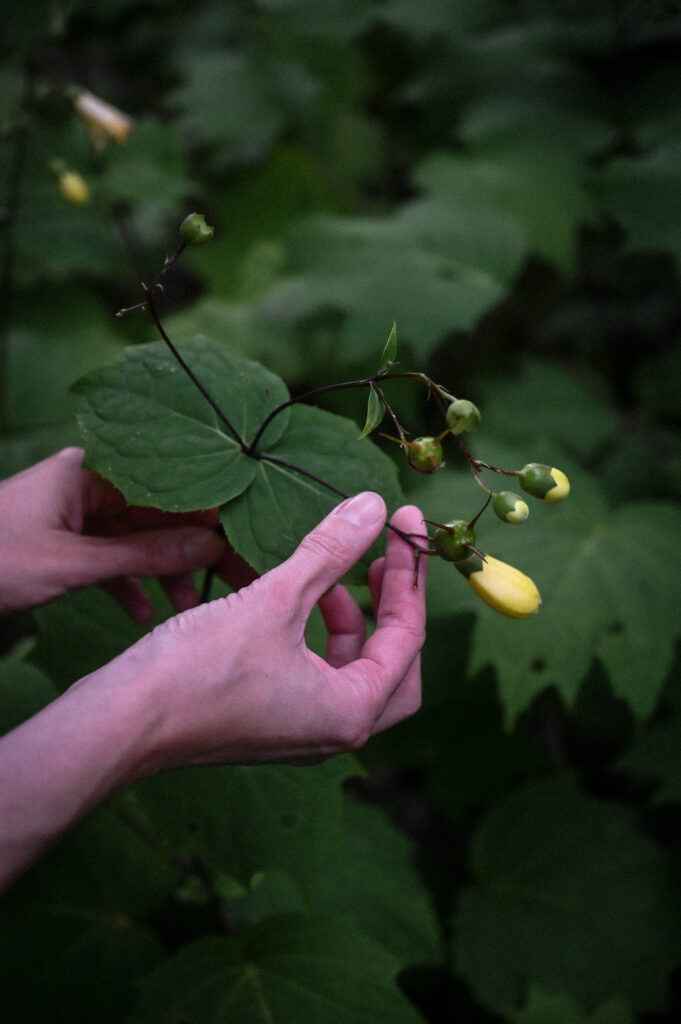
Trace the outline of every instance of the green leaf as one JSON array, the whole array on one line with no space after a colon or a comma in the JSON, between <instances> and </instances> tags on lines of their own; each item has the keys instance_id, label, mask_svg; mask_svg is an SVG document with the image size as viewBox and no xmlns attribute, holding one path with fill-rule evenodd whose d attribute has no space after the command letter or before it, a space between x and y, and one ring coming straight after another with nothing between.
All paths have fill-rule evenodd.
<instances>
[{"instance_id":1,"label":"green leaf","mask_svg":"<svg viewBox=\"0 0 681 1024\"><path fill-rule=\"evenodd\" d=\"M225 426L161 341L128 349L121 360L96 371L73 386L80 399L79 422L85 442L87 465L117 486L131 503L156 507L171 511L185 511L216 506L236 496L249 486L258 469L256 460L245 455ZM289 397L283 382L263 367L206 340L196 339L178 346L184 358L245 441L251 439L264 416ZM286 428L286 411L268 429L263 443L271 445Z\"/></svg>"},{"instance_id":2,"label":"green leaf","mask_svg":"<svg viewBox=\"0 0 681 1024\"><path fill-rule=\"evenodd\" d=\"M594 219L594 204L582 185L583 168L573 148L566 153L565 146L549 145L538 135L531 144L521 135L519 139L510 133L500 137L492 136L488 141L478 140L468 153L458 155L442 153L427 157L417 171L417 184L459 203L467 202L498 216L511 219L531 250L567 271L573 266L578 228Z\"/></svg>"},{"instance_id":3,"label":"green leaf","mask_svg":"<svg viewBox=\"0 0 681 1024\"><path fill-rule=\"evenodd\" d=\"M452 566L433 558L429 567L429 614L450 615L466 610L477 612L469 669L473 673L491 665L496 672L502 705L510 724L546 686L555 686L568 706L572 704L594 658L598 658L609 672L613 693L625 700L638 717L647 717L655 707L672 662L676 640L681 629L676 610L681 602L681 509L669 502L632 502L610 511L596 480L558 452L553 444L532 446L539 459L563 467L572 483L572 492L566 501L551 508L533 500L528 523L513 528L486 514L477 525L477 542L482 550L520 569L537 583L543 602L537 614L523 621L509 619L484 606ZM466 475L445 470L412 494L429 519L444 522L456 515L474 515L476 494ZM521 465L521 451L490 444L484 453L494 465L512 467ZM641 535L651 538L648 544L640 542Z\"/></svg>"},{"instance_id":4,"label":"green leaf","mask_svg":"<svg viewBox=\"0 0 681 1024\"><path fill-rule=\"evenodd\" d=\"M652 800L657 805L669 803L681 803L681 765L678 757L681 741L681 710L677 707L669 715L650 725L648 729L640 735L626 754L616 762L616 770L634 774L654 784Z\"/></svg>"},{"instance_id":5,"label":"green leaf","mask_svg":"<svg viewBox=\"0 0 681 1024\"><path fill-rule=\"evenodd\" d=\"M92 371L106 359L114 358L122 347L112 328L110 317L90 290L81 285L70 284L52 285L44 282L37 288L24 289L16 294L13 322L8 341L7 364L7 378L3 385L6 396L6 407L9 423L14 430L40 427L63 423L75 416L76 401L69 388L75 377Z\"/></svg>"},{"instance_id":6,"label":"green leaf","mask_svg":"<svg viewBox=\"0 0 681 1024\"><path fill-rule=\"evenodd\" d=\"M247 889L256 874L282 872L294 881L307 904L325 872L328 856L341 839L343 797L342 785L349 776L357 773L358 767L352 757L338 757L304 771L290 766L217 766L211 769L191 768L146 779L125 796L125 814L150 833L163 851L187 864L198 857L214 871L233 879Z\"/></svg>"},{"instance_id":7,"label":"green leaf","mask_svg":"<svg viewBox=\"0 0 681 1024\"><path fill-rule=\"evenodd\" d=\"M17 660L11 656L0 658L0 734L7 732L37 712L57 696L57 691L51 681L36 667L29 663Z\"/></svg>"},{"instance_id":8,"label":"green leaf","mask_svg":"<svg viewBox=\"0 0 681 1024\"><path fill-rule=\"evenodd\" d=\"M142 921L167 900L177 882L176 873L152 847L114 817L109 811L101 809L61 840L56 847L3 897L3 911L0 917L0 955L3 965L3 1011L17 1024L46 1019L63 1024L89 1024L94 1020L115 1024L126 1018L134 999L136 981L164 959L164 947Z\"/></svg>"},{"instance_id":9,"label":"green leaf","mask_svg":"<svg viewBox=\"0 0 681 1024\"><path fill-rule=\"evenodd\" d=\"M367 413L364 427L357 440L360 440L367 436L377 427L378 427L383 419L385 412L385 407L375 388L371 385L367 405Z\"/></svg>"},{"instance_id":10,"label":"green leaf","mask_svg":"<svg viewBox=\"0 0 681 1024\"><path fill-rule=\"evenodd\" d=\"M681 144L676 139L639 158L615 158L592 177L595 192L604 210L624 229L629 247L636 249L671 250L678 265L681 258L681 231L679 224L681 217L681 172L680 168Z\"/></svg>"},{"instance_id":11,"label":"green leaf","mask_svg":"<svg viewBox=\"0 0 681 1024\"><path fill-rule=\"evenodd\" d=\"M591 380L549 360L527 357L516 360L512 373L491 376L479 382L480 394L469 396L480 406L484 422L474 441L482 445L482 438L503 438L506 442L525 445L539 438L545 444L554 439L562 450L567 450L583 462L617 439L622 430L622 420L613 410L610 395L599 380ZM508 468L521 468L526 461L538 461L529 455L520 465Z\"/></svg>"},{"instance_id":12,"label":"green leaf","mask_svg":"<svg viewBox=\"0 0 681 1024\"><path fill-rule=\"evenodd\" d=\"M344 807L342 840L330 847L323 874L319 876L316 894L316 904L319 910L346 918L350 916L363 933L391 952L403 965L440 964L442 954L440 934L430 898L414 866L415 849L412 842L390 822L388 816L377 807L366 805L348 795Z\"/></svg>"},{"instance_id":13,"label":"green leaf","mask_svg":"<svg viewBox=\"0 0 681 1024\"><path fill-rule=\"evenodd\" d=\"M186 946L143 982L141 995L132 1024L177 1024L184 1020L200 1021L204 1024L256 1024L265 1020L270 1022L303 1021L308 1024L412 1024L424 1020L400 993L394 981L397 966L392 957L362 935L351 923L338 919L285 917L261 923L240 939L206 937Z\"/></svg>"},{"instance_id":14,"label":"green leaf","mask_svg":"<svg viewBox=\"0 0 681 1024\"><path fill-rule=\"evenodd\" d=\"M222 508L222 522L235 550L260 573L266 572L288 557L302 539L342 499L325 486L293 469L260 459L255 477L249 487ZM291 417L286 434L267 452L268 456L300 467L306 471L326 480L345 494L356 494L363 490L378 491L384 497L390 514L402 501L395 465L390 458L369 442L364 445L357 445L357 428L354 422L313 407L297 405L291 408ZM347 576L353 582L363 582L367 564L378 553L376 544Z\"/></svg>"},{"instance_id":15,"label":"green leaf","mask_svg":"<svg viewBox=\"0 0 681 1024\"><path fill-rule=\"evenodd\" d=\"M117 656L148 632L149 626L136 624L112 597L98 588L93 587L72 592L36 609L33 613L38 626L38 634L31 660L47 674L61 690L100 667ZM147 588L157 610L156 624L175 612L159 584L148 580Z\"/></svg>"},{"instance_id":16,"label":"green leaf","mask_svg":"<svg viewBox=\"0 0 681 1024\"><path fill-rule=\"evenodd\" d=\"M401 334L420 358L425 358L442 339L455 330L470 329L481 316L501 299L526 254L526 243L517 222L497 210L438 194L404 203L394 214L381 218L315 218L302 223L287 234L288 275L260 299L259 314L268 321L284 325L302 323L321 311L335 311L344 315L341 340L333 354L349 363L366 359L386 322L399 321Z\"/></svg>"},{"instance_id":17,"label":"green leaf","mask_svg":"<svg viewBox=\"0 0 681 1024\"><path fill-rule=\"evenodd\" d=\"M586 1014L574 997L566 993L548 994L535 986L531 986L527 1003L522 1010L511 1013L508 1019L515 1024L636 1024L633 1013L625 1000L615 997L602 1004L592 1013Z\"/></svg>"},{"instance_id":18,"label":"green leaf","mask_svg":"<svg viewBox=\"0 0 681 1024\"><path fill-rule=\"evenodd\" d=\"M379 372L388 368L395 363L397 348L397 330L396 323L393 322L392 328L382 353L379 365Z\"/></svg>"},{"instance_id":19,"label":"green leaf","mask_svg":"<svg viewBox=\"0 0 681 1024\"><path fill-rule=\"evenodd\" d=\"M456 919L455 966L485 1006L504 1015L519 1006L528 981L547 991L566 991L590 1009L619 992L641 1011L663 1010L666 1004L668 973L678 962L681 922L678 876L673 858L637 831L635 811L582 794L571 777L562 776L525 787L496 808L480 824L471 847L471 867L475 882L461 893Z\"/></svg>"}]
</instances>

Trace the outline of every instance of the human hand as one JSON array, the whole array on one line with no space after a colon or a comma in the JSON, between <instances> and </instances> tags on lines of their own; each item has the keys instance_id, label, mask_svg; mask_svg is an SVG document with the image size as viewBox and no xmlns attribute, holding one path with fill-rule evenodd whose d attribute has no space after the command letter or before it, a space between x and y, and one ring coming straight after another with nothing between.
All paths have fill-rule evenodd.
<instances>
[{"instance_id":1,"label":"human hand","mask_svg":"<svg viewBox=\"0 0 681 1024\"><path fill-rule=\"evenodd\" d=\"M71 447L0 483L0 613L39 605L67 591L92 584L102 584L137 622L148 622L155 612L138 576L158 576L175 607L182 611L199 603L190 573L213 564L225 555L226 544L214 531L219 519L217 510L179 515L126 506L123 496L109 483L82 467L83 450Z\"/></svg>"},{"instance_id":2,"label":"human hand","mask_svg":"<svg viewBox=\"0 0 681 1024\"><path fill-rule=\"evenodd\" d=\"M366 640L364 617L343 586L332 586L369 547L385 523L385 505L379 496L368 492L345 501L314 529L285 563L230 596L181 613L160 626L107 665L78 681L40 712L0 739L0 772L6 783L0 790L0 889L31 863L59 835L117 790L155 772L188 764L281 762L307 764L362 745L369 737L414 713L420 705L420 654L425 628L425 563L418 587L414 586L414 554L411 547L389 530L385 556L372 563L368 580L376 612L376 630ZM304 634L308 615L318 601L329 632L326 659L307 649ZM391 520L405 532L419 531L422 521L418 508L404 507ZM35 520L38 532L46 530L44 514ZM75 454L66 458L78 466ZM54 563L62 573L61 558Z\"/></svg>"},{"instance_id":3,"label":"human hand","mask_svg":"<svg viewBox=\"0 0 681 1024\"><path fill-rule=\"evenodd\" d=\"M399 536L388 530L386 555L372 564L368 578L376 615L376 630L366 640L364 616L343 586L332 586L372 544L385 524L385 505L379 496L368 491L342 503L311 532L287 561L238 592L167 620L103 670L112 672L110 682L101 676L98 684L115 689L128 676L136 707L146 707L139 733L145 741L144 765L133 772L138 776L185 764L269 762L306 763L361 746L369 737L414 713L420 705L420 653L425 631L425 564L415 587L413 549ZM318 602L329 633L325 660L309 650L305 642L305 627L311 611ZM394 515L393 523L405 531L416 531L423 525L420 510L407 506Z\"/></svg>"}]
</instances>

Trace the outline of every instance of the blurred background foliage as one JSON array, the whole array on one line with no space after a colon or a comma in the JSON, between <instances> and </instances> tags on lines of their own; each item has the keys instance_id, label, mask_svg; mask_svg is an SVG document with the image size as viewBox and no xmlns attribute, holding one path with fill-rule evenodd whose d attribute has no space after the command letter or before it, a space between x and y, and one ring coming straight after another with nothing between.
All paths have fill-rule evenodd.
<instances>
[{"instance_id":1,"label":"blurred background foliage","mask_svg":"<svg viewBox=\"0 0 681 1024\"><path fill-rule=\"evenodd\" d=\"M78 438L72 382L155 334L143 312L116 319L175 247L179 222L194 208L216 227L214 242L188 253L166 283L163 321L176 342L202 335L281 374L293 393L372 372L392 323L397 320L401 368L423 370L483 409L473 451L500 466L542 461L565 469L574 488L565 506L536 509L521 529L485 520L483 545L535 577L545 602L531 623L500 621L442 562L431 567L423 710L360 753L313 769L233 768L175 773L138 787L95 814L7 896L0 925L1 995L10 1021L326 1021L509 1021L518 1024L656 1024L677 1019L681 1008L679 578L681 569L680 292L681 230L681 5L670 0L344 0L68 0L3 5L0 27L0 475L6 476ZM1 723L7 729L139 636L101 593L73 595L2 627ZM447 470L426 481L398 462L402 489L432 520L474 515L477 498L452 449ZM127 139L98 147L73 108L72 87L86 88L135 119ZM428 433L433 412L413 387L390 392L409 431ZM61 196L51 165L56 158L84 177L90 202L74 207ZM363 424L365 396L340 391L319 404Z\"/></svg>"}]
</instances>

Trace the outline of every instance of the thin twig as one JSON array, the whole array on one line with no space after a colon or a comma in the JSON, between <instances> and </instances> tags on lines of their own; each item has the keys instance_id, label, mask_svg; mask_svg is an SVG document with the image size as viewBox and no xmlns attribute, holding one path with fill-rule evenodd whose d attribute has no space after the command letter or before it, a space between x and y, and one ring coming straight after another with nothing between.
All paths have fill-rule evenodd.
<instances>
[{"instance_id":1,"label":"thin twig","mask_svg":"<svg viewBox=\"0 0 681 1024\"><path fill-rule=\"evenodd\" d=\"M188 365L167 334L162 324L156 308L153 296L153 288L142 285L147 296L146 306L162 338L183 370L215 412L242 450L247 453L248 448L243 439L217 402L208 392Z\"/></svg>"}]
</instances>

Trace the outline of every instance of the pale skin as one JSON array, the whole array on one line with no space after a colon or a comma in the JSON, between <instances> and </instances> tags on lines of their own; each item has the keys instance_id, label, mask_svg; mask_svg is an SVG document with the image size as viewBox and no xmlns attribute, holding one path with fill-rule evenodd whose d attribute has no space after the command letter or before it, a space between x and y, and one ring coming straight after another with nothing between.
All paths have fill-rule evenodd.
<instances>
[{"instance_id":1,"label":"pale skin","mask_svg":"<svg viewBox=\"0 0 681 1024\"><path fill-rule=\"evenodd\" d=\"M66 830L108 797L148 775L184 765L275 762L305 765L362 746L370 737L415 713L421 700L420 653L425 633L425 558L415 587L413 548L388 530L385 555L371 564L369 580L377 628L367 640L364 615L339 581L385 527L386 507L380 496L368 491L342 502L304 540L288 560L259 579L216 532L217 511L178 517L126 510L122 499L108 484L82 468L82 450L71 447L0 485L0 612L39 605L73 588L103 584L135 619L147 622L154 614L138 576L158 576L179 612L107 665L75 683L59 698L0 740L0 888L12 882ZM200 606L190 573L213 564L236 592ZM307 618L318 603L329 635L325 659L307 649L304 635ZM391 521L406 533L422 530L422 512L407 505L396 512Z\"/></svg>"}]
</instances>

